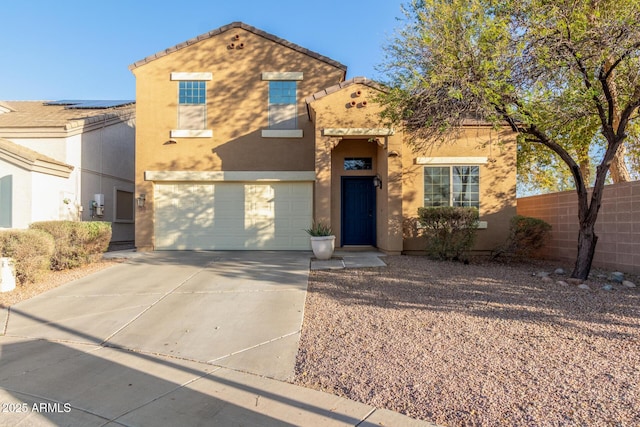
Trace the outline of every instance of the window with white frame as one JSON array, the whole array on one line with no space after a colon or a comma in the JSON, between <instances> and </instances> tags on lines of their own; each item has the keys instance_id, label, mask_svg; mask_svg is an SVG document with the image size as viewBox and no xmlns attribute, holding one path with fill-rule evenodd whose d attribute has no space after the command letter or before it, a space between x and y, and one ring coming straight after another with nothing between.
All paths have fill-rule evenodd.
<instances>
[{"instance_id":1,"label":"window with white frame","mask_svg":"<svg viewBox=\"0 0 640 427\"><path fill-rule=\"evenodd\" d=\"M269 128L274 130L287 129L297 129L297 81L269 81Z\"/></svg>"},{"instance_id":2,"label":"window with white frame","mask_svg":"<svg viewBox=\"0 0 640 427\"><path fill-rule=\"evenodd\" d=\"M446 206L463 207L474 207L479 209L479 166L451 165L453 166L430 166L424 167L424 207Z\"/></svg>"},{"instance_id":3,"label":"window with white frame","mask_svg":"<svg viewBox=\"0 0 640 427\"><path fill-rule=\"evenodd\" d=\"M180 81L179 86L178 128L193 130L206 128L206 81Z\"/></svg>"},{"instance_id":4,"label":"window with white frame","mask_svg":"<svg viewBox=\"0 0 640 427\"><path fill-rule=\"evenodd\" d=\"M303 138L303 131L299 128L298 117L298 96L297 92L298 86L298 81L303 80L303 72L262 72L262 80L268 81L268 127L262 131L262 136L268 138Z\"/></svg>"},{"instance_id":5,"label":"window with white frame","mask_svg":"<svg viewBox=\"0 0 640 427\"><path fill-rule=\"evenodd\" d=\"M178 82L177 91L178 110L177 113L177 128L171 131L171 137L208 137L212 136L212 131L207 128L207 81L212 80L212 73L208 72L173 72L170 79Z\"/></svg>"}]
</instances>

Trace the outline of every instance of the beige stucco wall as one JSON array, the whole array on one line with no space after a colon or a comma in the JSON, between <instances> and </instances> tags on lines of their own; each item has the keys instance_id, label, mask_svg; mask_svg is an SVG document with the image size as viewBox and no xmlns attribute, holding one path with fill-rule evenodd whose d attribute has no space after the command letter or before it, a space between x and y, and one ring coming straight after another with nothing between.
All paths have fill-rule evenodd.
<instances>
[{"instance_id":1,"label":"beige stucco wall","mask_svg":"<svg viewBox=\"0 0 640 427\"><path fill-rule=\"evenodd\" d=\"M311 106L318 140L316 147L316 201L314 215L317 220L329 221L336 235L336 243L340 243L341 211L341 176L369 176L380 175L383 182L383 188L376 191L376 246L381 250L392 253L399 253L402 249L401 222L401 203L402 197L401 164L395 156L388 157L391 151L401 152L401 139L399 135L385 135L387 130L379 116L380 106L372 102L378 90L366 84L351 84L311 102ZM372 157L372 170L354 171L344 171L343 166L345 157ZM344 130L353 135L337 136L327 136L329 131Z\"/></svg>"},{"instance_id":2,"label":"beige stucco wall","mask_svg":"<svg viewBox=\"0 0 640 427\"><path fill-rule=\"evenodd\" d=\"M417 208L424 206L423 181L423 169L425 165L416 164L419 157L452 158L454 164L467 164L465 158L487 158L480 166L480 220L487 223L487 228L479 230L475 250L480 251L492 250L506 240L508 233L509 221L516 212L516 147L514 134L506 131L498 132L487 126L469 126L452 142L440 145L428 144L424 149L416 151L400 129L393 129L393 135L384 136L385 125L379 117L380 107L373 101L377 92L377 88L364 84L353 84L316 100L311 103L318 141L316 148L316 195L315 218L330 221L340 242L340 221L341 217L340 194L341 176L356 175L380 175L383 181L383 188L377 191L377 248L393 253L403 251L407 253L424 251L425 241L420 230L416 229ZM373 157L374 166L372 171L343 171L342 166L345 157ZM325 136L327 129L333 131L350 129L360 133L367 129L372 131L372 136Z\"/></svg>"},{"instance_id":3,"label":"beige stucco wall","mask_svg":"<svg viewBox=\"0 0 640 427\"><path fill-rule=\"evenodd\" d=\"M145 180L144 171L314 171L314 127L308 117L304 98L324 88L339 83L344 77L344 70L251 32L240 28L235 28L176 51L133 69L136 78L137 116L136 141L136 194L146 193L146 207L136 211L136 245L140 250L153 248L153 183ZM171 72L212 72L212 80L207 81L207 123L214 136L205 138L172 138L178 143L168 144L171 129L177 129L178 82L170 79ZM263 138L260 132L268 127L268 81L262 81L262 72L303 72L303 80L298 81L298 128L303 130L304 138ZM231 42L244 45L242 49L228 47Z\"/></svg>"},{"instance_id":4,"label":"beige stucco wall","mask_svg":"<svg viewBox=\"0 0 640 427\"><path fill-rule=\"evenodd\" d=\"M480 220L487 222L487 229L478 229L475 251L489 251L504 243L508 235L509 221L516 213L516 144L514 134L507 131L498 132L487 126L467 126L454 142L427 145L424 149L414 152L410 144L405 144L402 153L404 191L403 195L404 231L405 236L404 247L405 252L424 251L425 242L416 226L417 209L424 205L424 177L423 172L424 164L415 164L418 157L449 157L461 159L450 164L466 164L464 157L487 157L487 162L480 165Z\"/></svg>"}]
</instances>

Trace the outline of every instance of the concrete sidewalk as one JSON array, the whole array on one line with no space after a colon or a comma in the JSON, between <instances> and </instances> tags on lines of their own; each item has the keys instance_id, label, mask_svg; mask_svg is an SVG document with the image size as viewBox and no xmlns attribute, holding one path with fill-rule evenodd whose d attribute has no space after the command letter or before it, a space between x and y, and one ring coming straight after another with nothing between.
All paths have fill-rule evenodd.
<instances>
[{"instance_id":1,"label":"concrete sidewalk","mask_svg":"<svg viewBox=\"0 0 640 427\"><path fill-rule=\"evenodd\" d=\"M434 425L332 395L291 384L302 320L311 253L229 252L140 253L126 262L63 286L0 312L4 335L0 337L0 402L3 406L0 425L67 425L90 426L198 425L313 426L349 425L424 426Z\"/></svg>"}]
</instances>

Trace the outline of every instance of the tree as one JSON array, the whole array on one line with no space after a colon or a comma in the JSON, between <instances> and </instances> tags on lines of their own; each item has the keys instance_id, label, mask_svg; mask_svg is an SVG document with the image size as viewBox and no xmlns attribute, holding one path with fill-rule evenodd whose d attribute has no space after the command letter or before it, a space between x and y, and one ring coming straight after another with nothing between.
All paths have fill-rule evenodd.
<instances>
[{"instance_id":1,"label":"tree","mask_svg":"<svg viewBox=\"0 0 640 427\"><path fill-rule=\"evenodd\" d=\"M640 101L640 8L637 0L413 0L403 7L406 24L385 48L387 58L380 68L387 76L389 91L380 98L384 108L383 117L394 123L401 122L416 147L436 141L444 142L458 130L465 119L472 117L490 121L496 126L508 126L517 133L519 146L551 153L568 168L578 197L579 223L578 253L572 277L586 279L590 271L598 238L594 230L608 171L630 128L636 126ZM596 167L591 192L581 167L581 159L594 144L601 144L602 159Z\"/></svg>"}]
</instances>

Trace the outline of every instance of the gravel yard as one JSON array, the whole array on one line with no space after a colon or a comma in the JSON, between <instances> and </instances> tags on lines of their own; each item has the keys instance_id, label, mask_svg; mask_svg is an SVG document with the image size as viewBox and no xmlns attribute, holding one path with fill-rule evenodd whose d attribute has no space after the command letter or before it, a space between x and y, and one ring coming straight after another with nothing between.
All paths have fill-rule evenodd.
<instances>
[{"instance_id":1,"label":"gravel yard","mask_svg":"<svg viewBox=\"0 0 640 427\"><path fill-rule=\"evenodd\" d=\"M615 283L610 291L601 288L609 282L602 278L587 282L591 291L556 282L568 278L552 275L553 281L532 275L544 269L552 273L557 265L474 263L469 265L432 261L423 257L391 256L385 258L388 268L315 271L310 276L295 382L300 385L325 391L443 425L462 426L575 426L640 426L640 287L630 288Z\"/></svg>"}]
</instances>

